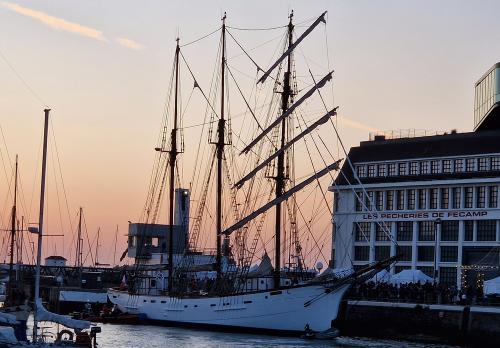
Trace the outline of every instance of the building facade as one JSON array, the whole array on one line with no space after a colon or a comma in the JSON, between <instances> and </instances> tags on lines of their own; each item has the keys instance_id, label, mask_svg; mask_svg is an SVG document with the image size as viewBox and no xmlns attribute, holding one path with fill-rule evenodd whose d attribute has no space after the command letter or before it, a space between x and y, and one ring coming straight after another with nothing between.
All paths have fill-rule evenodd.
<instances>
[{"instance_id":1,"label":"building facade","mask_svg":"<svg viewBox=\"0 0 500 348\"><path fill-rule=\"evenodd\" d=\"M459 286L479 284L483 280L491 278L499 273L500 217L499 193L500 179L500 129L495 129L490 117L487 128L476 123L477 132L457 133L418 137L392 138L377 135L373 140L361 142L360 146L351 148L349 157L331 188L335 195L334 204L332 254L333 266L337 268L351 267L358 268L397 254L399 258L391 272L396 273L404 269L418 269L442 283Z\"/></svg>"}]
</instances>

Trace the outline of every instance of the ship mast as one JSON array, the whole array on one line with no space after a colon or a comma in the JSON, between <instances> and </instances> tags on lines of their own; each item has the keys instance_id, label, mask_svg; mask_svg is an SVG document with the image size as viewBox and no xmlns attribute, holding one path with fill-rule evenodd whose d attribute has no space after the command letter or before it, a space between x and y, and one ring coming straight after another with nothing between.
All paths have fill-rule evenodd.
<instances>
[{"instance_id":1,"label":"ship mast","mask_svg":"<svg viewBox=\"0 0 500 348\"><path fill-rule=\"evenodd\" d=\"M180 50L179 41L179 37L177 40L175 58L175 80L174 113L174 121L171 133L171 147L169 152L170 170L169 193L169 240L168 263L168 290L169 294L172 293L173 287L173 272L174 268L173 265L174 261L173 258L174 246L173 248L174 240L173 236L174 234L174 202L175 180L175 171L176 159L178 154L177 143L178 115L178 95L179 73L179 54Z\"/></svg>"},{"instance_id":2,"label":"ship mast","mask_svg":"<svg viewBox=\"0 0 500 348\"><path fill-rule=\"evenodd\" d=\"M14 280L13 273L14 251L14 244L16 236L16 219L17 221L16 214L17 196L18 174L18 157L16 154L15 167L15 175L14 196L14 200L12 210L11 236L10 245L10 252L9 275L9 279L7 291L8 301L9 304L12 304L12 284Z\"/></svg>"},{"instance_id":3,"label":"ship mast","mask_svg":"<svg viewBox=\"0 0 500 348\"><path fill-rule=\"evenodd\" d=\"M225 69L226 59L225 55L226 45L226 26L225 22L226 18L226 12L221 20L223 21L222 28L222 41L221 64L221 111L220 118L218 122L218 139L216 145L217 165L216 210L216 243L217 247L216 264L217 280L220 280L222 271L222 247L221 243L222 231L222 177L223 155L225 143L225 120L224 116L225 110Z\"/></svg>"},{"instance_id":4,"label":"ship mast","mask_svg":"<svg viewBox=\"0 0 500 348\"><path fill-rule=\"evenodd\" d=\"M277 203L275 209L275 266L273 280L274 278L274 288L277 289L280 287L281 247L281 221L282 217L281 210L281 203ZM284 74L283 81L282 102L281 107L283 114L288 110L289 100L292 94L290 81L291 79L292 59L290 50L287 57L287 69ZM276 198L283 196L286 177L285 174L285 151L281 151L278 156L277 161L277 171L275 179L276 183ZM293 10L289 16L288 33L288 50L292 45L292 35L294 26L292 22L293 18ZM286 130L286 120L284 117L281 123L281 128L280 149L285 148Z\"/></svg>"},{"instance_id":5,"label":"ship mast","mask_svg":"<svg viewBox=\"0 0 500 348\"><path fill-rule=\"evenodd\" d=\"M46 173L47 151L48 131L49 115L50 109L44 109L45 116L44 127L43 151L42 162L41 185L39 213L38 233L37 256L34 299L35 305L33 331L33 342L37 342L38 314L37 305L40 298L40 274L42 251L43 222L44 216L45 183Z\"/></svg>"},{"instance_id":6,"label":"ship mast","mask_svg":"<svg viewBox=\"0 0 500 348\"><path fill-rule=\"evenodd\" d=\"M77 235L76 255L75 262L75 266L78 270L80 282L81 284L82 270L82 256L83 250L82 252L83 243L81 235L82 231L82 216L83 210L81 206L79 209L79 219Z\"/></svg>"}]
</instances>

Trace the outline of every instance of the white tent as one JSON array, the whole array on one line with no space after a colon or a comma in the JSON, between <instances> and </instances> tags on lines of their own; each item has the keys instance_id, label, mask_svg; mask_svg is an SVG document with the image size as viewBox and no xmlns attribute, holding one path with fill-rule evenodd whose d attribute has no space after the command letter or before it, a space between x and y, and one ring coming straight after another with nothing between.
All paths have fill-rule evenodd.
<instances>
[{"instance_id":1,"label":"white tent","mask_svg":"<svg viewBox=\"0 0 500 348\"><path fill-rule=\"evenodd\" d=\"M500 294L500 276L486 281L484 281L484 286L483 288L484 294L489 295L496 294Z\"/></svg>"},{"instance_id":2,"label":"white tent","mask_svg":"<svg viewBox=\"0 0 500 348\"><path fill-rule=\"evenodd\" d=\"M253 268L252 270L248 272L248 277L253 278L261 277L264 276L271 275L273 271L273 267L270 259L266 252L263 256L262 260L258 266L257 268Z\"/></svg>"},{"instance_id":3,"label":"white tent","mask_svg":"<svg viewBox=\"0 0 500 348\"><path fill-rule=\"evenodd\" d=\"M433 280L432 278L424 274L422 271L418 270L404 270L400 272L391 277L390 283L396 285L404 284L409 283L419 283L432 282Z\"/></svg>"},{"instance_id":4,"label":"white tent","mask_svg":"<svg viewBox=\"0 0 500 348\"><path fill-rule=\"evenodd\" d=\"M380 272L376 273L373 277L368 280L368 282L383 283L389 283L391 280L391 273L384 269L383 268Z\"/></svg>"}]
</instances>

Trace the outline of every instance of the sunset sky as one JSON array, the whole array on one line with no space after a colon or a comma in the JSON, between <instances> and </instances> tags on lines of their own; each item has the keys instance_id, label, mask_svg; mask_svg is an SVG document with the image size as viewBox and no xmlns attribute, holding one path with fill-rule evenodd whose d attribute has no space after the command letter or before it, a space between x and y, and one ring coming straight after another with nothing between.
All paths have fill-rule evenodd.
<instances>
[{"instance_id":1,"label":"sunset sky","mask_svg":"<svg viewBox=\"0 0 500 348\"><path fill-rule=\"evenodd\" d=\"M497 29L500 2L495 1L417 0L412 1L384 0L337 1L159 1L64 1L60 0L0 1L0 124L5 140L0 136L0 228L7 229L11 205L9 182L12 178L11 167L15 154L19 154L23 212L32 223L38 220L39 171L44 107L50 107L57 152L52 137L48 168L47 233L59 234L64 230L65 238L52 237L45 246L46 254L58 253L74 260L74 247L71 242L76 225L78 207L83 206L90 239L101 228L100 262L112 263L115 229L120 228L117 258L126 246L127 221L138 221L144 204L168 87L177 34L185 44L219 28L223 12L227 11L227 25L243 28L266 28L285 25L290 10L294 10L296 23L316 17L328 10L326 26L320 26L307 45L307 52L318 56L318 66L335 69L332 104L340 106L338 124L346 146L353 146L368 138L369 131L417 128L432 131L472 131L473 122L473 83L491 66L500 60L500 33ZM200 82L208 86L217 50L218 38L218 34L196 45L186 47L185 54L200 74ZM250 48L267 41L266 34L238 33ZM189 114L184 121L185 126L201 123L203 115ZM6 232L1 232L0 261L5 260ZM68 201L67 209L59 175L58 154ZM186 152L185 165L188 171L195 155ZM266 68L272 52L260 63ZM186 133L186 146L196 147L197 143L191 143Z\"/></svg>"}]
</instances>

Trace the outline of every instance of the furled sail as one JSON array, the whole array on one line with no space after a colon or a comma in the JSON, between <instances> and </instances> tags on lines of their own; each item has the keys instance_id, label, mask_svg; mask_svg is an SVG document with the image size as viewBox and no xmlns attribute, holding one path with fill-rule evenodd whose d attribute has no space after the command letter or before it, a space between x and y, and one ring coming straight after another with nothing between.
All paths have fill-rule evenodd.
<instances>
[{"instance_id":1,"label":"furled sail","mask_svg":"<svg viewBox=\"0 0 500 348\"><path fill-rule=\"evenodd\" d=\"M310 89L299 99L294 103L281 115L259 135L249 144L240 152L242 153L246 153L266 135L284 119L293 113L295 109L303 103L307 99L317 90L323 87L332 77L332 72L330 72L317 83Z\"/></svg>"},{"instance_id":2,"label":"furled sail","mask_svg":"<svg viewBox=\"0 0 500 348\"><path fill-rule=\"evenodd\" d=\"M301 133L291 140L282 148L269 157L261 163L254 169L236 183L235 186L239 188L247 181L256 174L259 170L263 169L267 165L274 159L286 150L303 137L311 132L320 125L326 123L332 116L336 115L336 107L330 111L325 115L315 122Z\"/></svg>"},{"instance_id":3,"label":"furled sail","mask_svg":"<svg viewBox=\"0 0 500 348\"><path fill-rule=\"evenodd\" d=\"M60 324L66 327L73 329L77 329L81 330L90 328L92 322L82 320L72 319L66 316L53 313L45 309L40 298L36 300L36 313L38 321L48 321Z\"/></svg>"},{"instance_id":4,"label":"furled sail","mask_svg":"<svg viewBox=\"0 0 500 348\"><path fill-rule=\"evenodd\" d=\"M258 81L258 83L264 82L273 70L289 55L291 51L292 51L299 45L301 41L311 33L316 27L320 22L326 23L325 16L328 11L325 11L294 43L288 48L288 50L283 53L278 59L263 75Z\"/></svg>"},{"instance_id":5,"label":"furled sail","mask_svg":"<svg viewBox=\"0 0 500 348\"><path fill-rule=\"evenodd\" d=\"M282 195L280 197L276 198L255 211L246 217L236 223L222 232L225 235L229 235L236 230L242 227L247 223L253 219L266 211L277 204L282 202L287 199L295 193L299 191L312 182L320 178L325 175L329 172L333 170L337 170L341 161L342 160L338 160L310 177L286 192Z\"/></svg>"}]
</instances>

